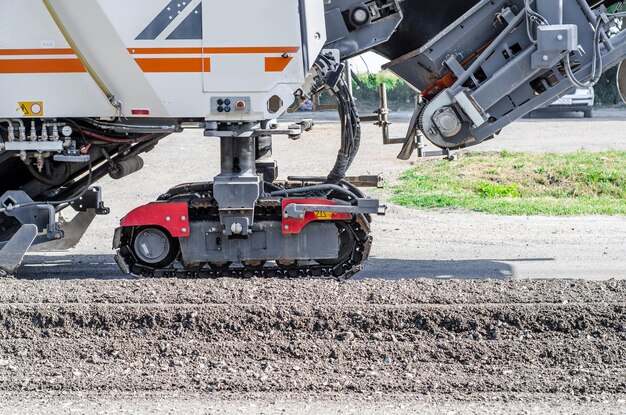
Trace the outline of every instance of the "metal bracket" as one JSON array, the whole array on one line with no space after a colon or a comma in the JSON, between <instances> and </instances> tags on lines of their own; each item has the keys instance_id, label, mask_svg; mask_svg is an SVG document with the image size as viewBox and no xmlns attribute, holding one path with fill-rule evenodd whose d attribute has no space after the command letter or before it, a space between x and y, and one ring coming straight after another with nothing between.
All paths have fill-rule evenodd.
<instances>
[{"instance_id":1,"label":"metal bracket","mask_svg":"<svg viewBox=\"0 0 626 415\"><path fill-rule=\"evenodd\" d=\"M379 200L366 198L357 199L357 206L349 205L332 205L310 204L302 204L292 203L287 205L283 212L284 218L300 219L304 219L306 212L324 212L333 213L356 214L373 214L384 215L386 211L387 206L380 206Z\"/></svg>"},{"instance_id":2,"label":"metal bracket","mask_svg":"<svg viewBox=\"0 0 626 415\"><path fill-rule=\"evenodd\" d=\"M80 212L69 222L59 222L59 228L64 234L63 239L55 240L50 240L45 236L41 236L37 237L30 252L45 252L64 251L73 248L78 244L88 228L91 224L97 215L96 210L92 209Z\"/></svg>"},{"instance_id":3,"label":"metal bracket","mask_svg":"<svg viewBox=\"0 0 626 415\"><path fill-rule=\"evenodd\" d=\"M84 155L78 154L74 155L70 154L58 154L53 156L53 160L58 162L77 163L88 163L91 159L92 158L88 155Z\"/></svg>"},{"instance_id":4,"label":"metal bracket","mask_svg":"<svg viewBox=\"0 0 626 415\"><path fill-rule=\"evenodd\" d=\"M451 98L458 105L474 124L474 125L478 127L482 125L486 122L486 117L484 116L484 112L480 107L471 97L467 90L463 90L458 93Z\"/></svg>"},{"instance_id":5,"label":"metal bracket","mask_svg":"<svg viewBox=\"0 0 626 415\"><path fill-rule=\"evenodd\" d=\"M62 152L64 141L10 141L4 143L3 146L5 151L20 151L53 152Z\"/></svg>"},{"instance_id":6,"label":"metal bracket","mask_svg":"<svg viewBox=\"0 0 626 415\"><path fill-rule=\"evenodd\" d=\"M85 212L89 210L95 210L97 215L107 215L110 213L110 209L105 206L102 200L102 189L98 186L94 186L89 189L85 194L77 199L71 203L72 208L78 212Z\"/></svg>"},{"instance_id":7,"label":"metal bracket","mask_svg":"<svg viewBox=\"0 0 626 415\"><path fill-rule=\"evenodd\" d=\"M253 134L255 137L263 135L287 135L291 139L296 140L301 137L302 133L311 131L314 126L314 123L312 119L304 119L299 122L290 124L280 123L273 123L269 125L269 128L264 128L256 129Z\"/></svg>"},{"instance_id":8,"label":"metal bracket","mask_svg":"<svg viewBox=\"0 0 626 415\"><path fill-rule=\"evenodd\" d=\"M390 138L389 126L393 124L389 120L389 115L387 91L385 83L379 83L379 93L380 105L379 109L375 111L376 115L370 116L362 116L360 121L369 122L374 122L374 125L379 127L382 129L383 143L384 145L399 144L405 143L406 139L405 137L399 138Z\"/></svg>"},{"instance_id":9,"label":"metal bracket","mask_svg":"<svg viewBox=\"0 0 626 415\"><path fill-rule=\"evenodd\" d=\"M537 51L531 55L532 69L549 69L553 67L564 57L571 52L578 50L579 46L578 35L578 26L571 24L562 24L558 25L540 26L537 29Z\"/></svg>"},{"instance_id":10,"label":"metal bracket","mask_svg":"<svg viewBox=\"0 0 626 415\"><path fill-rule=\"evenodd\" d=\"M54 206L50 204L35 202L24 191L9 191L0 196L0 207L4 209L4 214L15 218L22 224L33 224L40 230L46 229L48 239L53 240L63 238L63 232L59 230L56 221L56 211Z\"/></svg>"},{"instance_id":11,"label":"metal bracket","mask_svg":"<svg viewBox=\"0 0 626 415\"><path fill-rule=\"evenodd\" d=\"M31 224L22 225L22 226L4 246L0 251L0 276L13 275L21 265L25 254L31 246L38 233L38 229L36 225Z\"/></svg>"}]
</instances>

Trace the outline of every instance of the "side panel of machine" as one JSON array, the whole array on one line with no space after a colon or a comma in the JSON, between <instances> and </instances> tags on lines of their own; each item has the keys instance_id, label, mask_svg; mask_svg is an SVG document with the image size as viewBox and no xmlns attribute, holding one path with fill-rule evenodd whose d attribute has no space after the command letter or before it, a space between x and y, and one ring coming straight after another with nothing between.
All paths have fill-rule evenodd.
<instances>
[{"instance_id":1,"label":"side panel of machine","mask_svg":"<svg viewBox=\"0 0 626 415\"><path fill-rule=\"evenodd\" d=\"M0 118L13 118L25 115L20 109L20 103L31 102L43 102L42 112L36 115L45 116L49 113L59 116L74 116L113 115L114 111L104 95L86 72L58 29L41 1L33 0L0 0L0 78L0 87L2 91L2 98L0 102Z\"/></svg>"},{"instance_id":2,"label":"side panel of machine","mask_svg":"<svg viewBox=\"0 0 626 415\"><path fill-rule=\"evenodd\" d=\"M129 2L122 0L51 0L52 6L85 59L116 98L122 102L122 112L126 117L139 114L154 117L195 117L216 120L256 120L272 118L282 113L293 100L292 93L303 84L307 71L303 54L316 55L321 50L325 37L322 0L306 1L306 19L302 19L298 2L287 0L236 0L218 3L199 0L185 2L144 0ZM54 117L111 117L116 113L65 39L40 0L0 0L2 35L0 39L0 83L4 96L0 106L0 118L26 115L15 111L19 102L43 102L43 112L37 116ZM246 107L217 110L216 100L231 96L243 98ZM268 98L279 96L283 104L268 111ZM303 45L310 39L318 40L317 44ZM306 32L302 31L301 22L306 22Z\"/></svg>"},{"instance_id":3,"label":"side panel of machine","mask_svg":"<svg viewBox=\"0 0 626 415\"><path fill-rule=\"evenodd\" d=\"M249 96L252 106L250 110L254 119L266 119L275 117L277 113L282 113L293 103L293 92L303 84L306 73L303 69L304 65L301 25L298 2L293 0L252 1L234 0L216 5L214 1L204 0L202 4L203 53L204 65L203 87L205 92L222 94L224 100L233 98L228 95ZM226 111L227 105L219 112L219 106L212 106L210 119L239 119L244 111L231 107L231 112ZM273 105L268 105L268 100L274 96L279 97ZM232 15L233 19L223 18Z\"/></svg>"}]
</instances>

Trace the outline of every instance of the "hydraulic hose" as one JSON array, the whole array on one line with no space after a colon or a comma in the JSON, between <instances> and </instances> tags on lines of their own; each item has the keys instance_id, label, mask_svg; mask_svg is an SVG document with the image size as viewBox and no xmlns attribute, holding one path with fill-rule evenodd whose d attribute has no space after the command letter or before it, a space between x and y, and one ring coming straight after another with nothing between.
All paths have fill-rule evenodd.
<instances>
[{"instance_id":1,"label":"hydraulic hose","mask_svg":"<svg viewBox=\"0 0 626 415\"><path fill-rule=\"evenodd\" d=\"M328 175L325 183L330 184L337 184L341 182L346 175L358 152L361 140L361 128L359 115L347 82L341 77L336 76L342 69L342 65L328 57L322 54L318 59L317 65L319 71L325 71L325 82L316 92L326 89L331 91L336 101L341 124L341 146L334 167Z\"/></svg>"},{"instance_id":2,"label":"hydraulic hose","mask_svg":"<svg viewBox=\"0 0 626 415\"><path fill-rule=\"evenodd\" d=\"M354 193L347 189L337 185L331 184L319 184L321 185L316 185L297 188L289 189L285 189L277 191L272 192L269 194L273 197L289 196L296 194L303 194L319 192L329 192L335 191L344 194L355 200L359 199Z\"/></svg>"}]
</instances>

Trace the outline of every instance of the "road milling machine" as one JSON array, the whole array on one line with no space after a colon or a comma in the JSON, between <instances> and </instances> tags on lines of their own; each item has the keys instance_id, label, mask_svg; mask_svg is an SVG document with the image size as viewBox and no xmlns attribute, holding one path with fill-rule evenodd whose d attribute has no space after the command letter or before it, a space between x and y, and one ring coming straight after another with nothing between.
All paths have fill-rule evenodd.
<instances>
[{"instance_id":1,"label":"road milling machine","mask_svg":"<svg viewBox=\"0 0 626 415\"><path fill-rule=\"evenodd\" d=\"M313 277L348 278L360 270L371 249L371 216L381 213L381 206L344 178L360 147L361 122L343 72L346 60L372 50L390 61L385 67L405 80L421 97L408 129L400 158L411 157L419 134L443 149L459 149L491 139L510 123L581 86L592 86L604 71L619 64L626 55L626 33L622 31L621 2L588 0L245 0L0 0L0 268L5 273L14 273L28 249L57 250L73 247L97 214L108 214L98 182L102 177L124 178L143 168L142 154L154 148L166 136L191 128L202 129L207 139L220 140L221 173L209 182L184 184L165 191L158 199L126 214L113 236L117 262L124 272L147 277ZM276 135L297 138L312 127L309 121L286 123L279 118L297 103L321 91L329 91L336 99L341 125L338 137L342 144L333 169L326 177L312 177L304 170L296 180L278 180L276 163L272 159L272 140ZM77 212L72 221L61 221L58 214L66 208Z\"/></svg>"}]
</instances>

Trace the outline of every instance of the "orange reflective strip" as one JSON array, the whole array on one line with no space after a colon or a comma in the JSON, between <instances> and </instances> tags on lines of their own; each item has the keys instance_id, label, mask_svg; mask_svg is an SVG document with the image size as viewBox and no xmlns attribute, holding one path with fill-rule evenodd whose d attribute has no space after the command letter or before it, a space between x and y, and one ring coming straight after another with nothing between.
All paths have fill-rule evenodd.
<instances>
[{"instance_id":1,"label":"orange reflective strip","mask_svg":"<svg viewBox=\"0 0 626 415\"><path fill-rule=\"evenodd\" d=\"M171 59L149 58L139 58L135 60L144 73L179 73L186 72L190 73L199 72L210 72L210 59L206 58L181 58Z\"/></svg>"},{"instance_id":2,"label":"orange reflective strip","mask_svg":"<svg viewBox=\"0 0 626 415\"><path fill-rule=\"evenodd\" d=\"M74 57L66 59L34 59L0 60L0 73L79 73L86 72L80 61ZM216 47L214 48L142 48L128 49L131 54L144 54L148 55L171 54L252 54L297 53L300 47ZM144 72L155 73L211 72L211 63L209 58L136 58L136 62ZM0 49L0 56L73 55L73 49ZM288 56L286 57L273 57L265 58L265 72L282 72L293 58Z\"/></svg>"},{"instance_id":3,"label":"orange reflective strip","mask_svg":"<svg viewBox=\"0 0 626 415\"><path fill-rule=\"evenodd\" d=\"M38 73L82 73L87 71L78 59L20 59L18 60L0 60L0 73L10 74L21 73L29 73L33 74Z\"/></svg>"},{"instance_id":4,"label":"orange reflective strip","mask_svg":"<svg viewBox=\"0 0 626 415\"><path fill-rule=\"evenodd\" d=\"M14 56L19 55L23 56L34 55L70 55L75 53L72 49L0 49L0 56Z\"/></svg>"},{"instance_id":5,"label":"orange reflective strip","mask_svg":"<svg viewBox=\"0 0 626 415\"><path fill-rule=\"evenodd\" d=\"M265 59L265 72L283 72L288 65L292 61L292 57L269 57Z\"/></svg>"},{"instance_id":6,"label":"orange reflective strip","mask_svg":"<svg viewBox=\"0 0 626 415\"><path fill-rule=\"evenodd\" d=\"M8 74L45 73L84 73L86 71L81 62L77 59L20 59L18 60L0 60L0 73ZM176 73L210 72L211 68L210 58L202 58L153 59L148 58L135 60L144 73L165 73L169 72Z\"/></svg>"}]
</instances>

